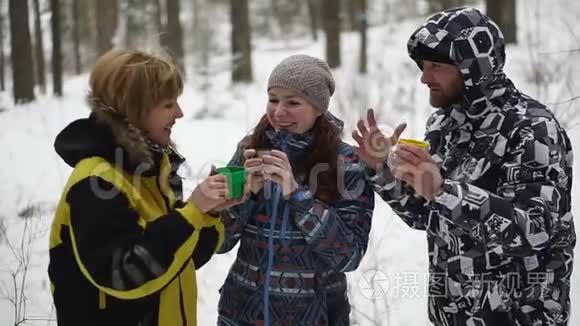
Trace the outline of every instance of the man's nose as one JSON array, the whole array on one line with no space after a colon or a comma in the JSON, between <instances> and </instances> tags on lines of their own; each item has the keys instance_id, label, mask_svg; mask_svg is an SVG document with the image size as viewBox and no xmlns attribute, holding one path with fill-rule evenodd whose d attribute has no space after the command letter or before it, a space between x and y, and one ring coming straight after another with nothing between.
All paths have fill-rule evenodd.
<instances>
[{"instance_id":1,"label":"man's nose","mask_svg":"<svg viewBox=\"0 0 580 326\"><path fill-rule=\"evenodd\" d=\"M421 77L420 80L423 84L428 84L431 80L431 74L429 69L424 67L422 71Z\"/></svg>"}]
</instances>

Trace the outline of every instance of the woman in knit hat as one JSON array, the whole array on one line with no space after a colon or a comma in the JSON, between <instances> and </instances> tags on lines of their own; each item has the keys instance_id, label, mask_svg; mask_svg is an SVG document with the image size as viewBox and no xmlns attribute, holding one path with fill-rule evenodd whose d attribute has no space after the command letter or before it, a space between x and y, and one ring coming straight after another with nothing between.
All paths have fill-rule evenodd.
<instances>
[{"instance_id":1,"label":"woman in knit hat","mask_svg":"<svg viewBox=\"0 0 580 326\"><path fill-rule=\"evenodd\" d=\"M366 251L374 202L374 195L365 178L364 172L352 147L341 141L342 122L328 112L329 101L335 89L333 77L327 64L320 59L304 55L294 55L285 59L274 68L268 82L268 101L265 114L249 136L243 139L229 164L246 166L251 193L250 198L244 204L225 210L222 215L226 230L225 241L219 252L227 252L240 242L236 258L220 292L218 325L348 325L350 309L348 300L345 273L356 269Z\"/></svg>"}]
</instances>

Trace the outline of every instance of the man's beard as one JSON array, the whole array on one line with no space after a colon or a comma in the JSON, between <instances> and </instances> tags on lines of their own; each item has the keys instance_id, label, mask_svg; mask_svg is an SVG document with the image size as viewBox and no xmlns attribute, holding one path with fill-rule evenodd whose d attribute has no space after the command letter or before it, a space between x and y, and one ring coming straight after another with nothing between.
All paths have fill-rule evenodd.
<instances>
[{"instance_id":1,"label":"man's beard","mask_svg":"<svg viewBox=\"0 0 580 326\"><path fill-rule=\"evenodd\" d=\"M458 84L459 85L454 85L454 87L445 92L441 89L435 92L430 90L430 103L433 107L438 108L444 108L460 102L463 95L463 86Z\"/></svg>"}]
</instances>

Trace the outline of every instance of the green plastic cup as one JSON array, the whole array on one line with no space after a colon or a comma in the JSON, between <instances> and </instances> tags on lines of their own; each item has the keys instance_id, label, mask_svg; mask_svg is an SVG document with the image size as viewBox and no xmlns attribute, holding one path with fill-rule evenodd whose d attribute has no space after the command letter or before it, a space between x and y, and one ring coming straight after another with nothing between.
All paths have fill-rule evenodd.
<instances>
[{"instance_id":1,"label":"green plastic cup","mask_svg":"<svg viewBox=\"0 0 580 326\"><path fill-rule=\"evenodd\" d=\"M226 176L228 184L228 188L229 196L233 199L238 199L242 197L244 191L244 187L246 179L246 175L244 167L230 166L226 167L216 168L216 173Z\"/></svg>"}]
</instances>

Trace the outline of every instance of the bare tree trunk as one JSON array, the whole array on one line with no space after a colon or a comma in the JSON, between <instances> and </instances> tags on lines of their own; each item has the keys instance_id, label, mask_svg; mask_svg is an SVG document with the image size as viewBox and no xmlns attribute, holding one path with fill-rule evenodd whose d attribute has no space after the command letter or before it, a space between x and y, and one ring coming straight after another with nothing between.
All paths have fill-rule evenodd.
<instances>
[{"instance_id":1,"label":"bare tree trunk","mask_svg":"<svg viewBox=\"0 0 580 326\"><path fill-rule=\"evenodd\" d=\"M179 0L166 0L166 7L167 16L166 25L165 33L161 36L164 41L161 43L168 48L175 61L184 75L185 75L184 55L182 28L179 18L180 11Z\"/></svg>"},{"instance_id":2,"label":"bare tree trunk","mask_svg":"<svg viewBox=\"0 0 580 326\"><path fill-rule=\"evenodd\" d=\"M347 21L346 24L346 28L351 31L355 31L359 29L357 17L358 4L358 0L342 0L341 4L341 8L343 11L343 17L345 17Z\"/></svg>"},{"instance_id":3,"label":"bare tree trunk","mask_svg":"<svg viewBox=\"0 0 580 326\"><path fill-rule=\"evenodd\" d=\"M270 3L271 13L271 17L269 18L274 18L276 24L277 22L278 31L276 32L282 33L283 30L281 20L281 16L279 5L279 1L275 0L271 0ZM276 35L277 33L273 34Z\"/></svg>"},{"instance_id":4,"label":"bare tree trunk","mask_svg":"<svg viewBox=\"0 0 580 326\"><path fill-rule=\"evenodd\" d=\"M4 42L4 32L5 34L4 27L5 20L4 17L4 11L2 10L4 7L4 1L0 0L0 89L1 91L5 91L5 65Z\"/></svg>"},{"instance_id":5,"label":"bare tree trunk","mask_svg":"<svg viewBox=\"0 0 580 326\"><path fill-rule=\"evenodd\" d=\"M96 21L97 43L97 51L99 55L101 55L113 48L113 38L117 29L118 19L118 0L96 0Z\"/></svg>"},{"instance_id":6,"label":"bare tree trunk","mask_svg":"<svg viewBox=\"0 0 580 326\"><path fill-rule=\"evenodd\" d=\"M324 17L323 20L326 37L326 60L331 68L335 68L341 65L340 46L340 20L339 16L340 12L339 1L333 0L323 0L323 13Z\"/></svg>"},{"instance_id":7,"label":"bare tree trunk","mask_svg":"<svg viewBox=\"0 0 580 326\"><path fill-rule=\"evenodd\" d=\"M162 19L163 13L161 3L162 0L152 0L154 5L154 21L156 26L157 32L157 33L161 33L159 35L164 32L165 29L163 25ZM161 45L162 45L161 41L162 39L160 35L159 39Z\"/></svg>"},{"instance_id":8,"label":"bare tree trunk","mask_svg":"<svg viewBox=\"0 0 580 326\"><path fill-rule=\"evenodd\" d=\"M200 0L192 0L192 33L191 35L193 39L191 50L191 51L195 53L197 44L200 42L200 30L201 26L200 17L200 11L201 7L199 1Z\"/></svg>"},{"instance_id":9,"label":"bare tree trunk","mask_svg":"<svg viewBox=\"0 0 580 326\"><path fill-rule=\"evenodd\" d=\"M316 41L318 40L319 21L320 19L320 0L308 0L307 2L310 21L311 32L313 40Z\"/></svg>"},{"instance_id":10,"label":"bare tree trunk","mask_svg":"<svg viewBox=\"0 0 580 326\"><path fill-rule=\"evenodd\" d=\"M486 0L486 9L487 15L495 21L502 32L504 36L506 44L515 44L517 41L516 7L515 0Z\"/></svg>"},{"instance_id":11,"label":"bare tree trunk","mask_svg":"<svg viewBox=\"0 0 580 326\"><path fill-rule=\"evenodd\" d=\"M53 86L53 95L60 97L63 95L62 82L62 61L61 38L61 26L60 5L59 0L50 0L51 11L52 13L51 18L52 40L52 64Z\"/></svg>"},{"instance_id":12,"label":"bare tree trunk","mask_svg":"<svg viewBox=\"0 0 580 326\"><path fill-rule=\"evenodd\" d=\"M79 1L73 0L72 3L72 11L73 25L72 29L73 39L74 64L75 74L81 74L82 71L81 66L80 43L80 33L79 18L80 14L79 7Z\"/></svg>"},{"instance_id":13,"label":"bare tree trunk","mask_svg":"<svg viewBox=\"0 0 580 326\"><path fill-rule=\"evenodd\" d=\"M441 9L444 10L453 8L458 7L461 5L461 1L459 0L440 0L441 2Z\"/></svg>"},{"instance_id":14,"label":"bare tree trunk","mask_svg":"<svg viewBox=\"0 0 580 326\"><path fill-rule=\"evenodd\" d=\"M210 21L208 18L210 8L205 0L193 0L193 17L192 30L193 40L191 50L195 59L193 62L193 70L206 71L209 65L209 61L212 33L210 25ZM203 67L203 69L199 68Z\"/></svg>"},{"instance_id":15,"label":"bare tree trunk","mask_svg":"<svg viewBox=\"0 0 580 326\"><path fill-rule=\"evenodd\" d=\"M460 6L462 1L460 0L429 0L428 5L428 6L430 13L434 13L440 11Z\"/></svg>"},{"instance_id":16,"label":"bare tree trunk","mask_svg":"<svg viewBox=\"0 0 580 326\"><path fill-rule=\"evenodd\" d=\"M43 42L42 33L42 28L40 19L40 15L39 0L33 0L34 12L34 17L35 43L34 50L35 54L36 82L39 87L41 93L46 93L46 72L45 63Z\"/></svg>"},{"instance_id":17,"label":"bare tree trunk","mask_svg":"<svg viewBox=\"0 0 580 326\"><path fill-rule=\"evenodd\" d=\"M26 0L9 0L10 29L11 37L11 57L12 61L13 91L14 99L15 103L25 103L34 101L35 97L34 92L34 80L31 41L29 26L29 17L28 4Z\"/></svg>"},{"instance_id":18,"label":"bare tree trunk","mask_svg":"<svg viewBox=\"0 0 580 326\"><path fill-rule=\"evenodd\" d=\"M275 34L277 34L281 37L287 39L292 38L293 34L296 30L297 25L304 26L304 22L301 20L305 17L303 14L303 1L288 1L270 0L271 18L276 24L278 28Z\"/></svg>"},{"instance_id":19,"label":"bare tree trunk","mask_svg":"<svg viewBox=\"0 0 580 326\"><path fill-rule=\"evenodd\" d=\"M358 0L359 4L358 12L357 16L358 20L358 24L361 38L360 50L359 59L359 73L363 74L367 73L367 16L367 0Z\"/></svg>"},{"instance_id":20,"label":"bare tree trunk","mask_svg":"<svg viewBox=\"0 0 580 326\"><path fill-rule=\"evenodd\" d=\"M209 66L212 43L214 32L211 25L212 23L210 16L211 16L211 5L204 0L194 0L195 2L197 14L195 16L197 17L197 21L194 33L195 37L194 51L195 55L194 69L207 74Z\"/></svg>"},{"instance_id":21,"label":"bare tree trunk","mask_svg":"<svg viewBox=\"0 0 580 326\"><path fill-rule=\"evenodd\" d=\"M151 33L156 33L159 31L156 26L151 29L150 19L148 16L151 12L150 8L151 2L149 1L146 2L142 0L124 0L122 14L120 17L120 27L124 21L124 33L123 37L126 48L131 48L133 49L146 47L147 42L150 38Z\"/></svg>"},{"instance_id":22,"label":"bare tree trunk","mask_svg":"<svg viewBox=\"0 0 580 326\"><path fill-rule=\"evenodd\" d=\"M140 30L143 26L140 25L139 16L142 13L139 7L140 1L136 0L125 0L121 7L121 14L120 21L125 21L124 28L125 26L124 39L125 47L130 49L136 47L134 46L140 42L139 38L135 36L138 35ZM123 26L122 22L120 25Z\"/></svg>"},{"instance_id":23,"label":"bare tree trunk","mask_svg":"<svg viewBox=\"0 0 580 326\"><path fill-rule=\"evenodd\" d=\"M400 3L400 8L403 10L398 11L398 13L396 19L400 17L410 18L411 17L415 17L420 14L419 13L419 5L417 1L406 1L402 3Z\"/></svg>"},{"instance_id":24,"label":"bare tree trunk","mask_svg":"<svg viewBox=\"0 0 580 326\"><path fill-rule=\"evenodd\" d=\"M99 54L97 50L97 33L95 26L97 26L96 9L95 0L69 0L77 5L78 5L77 17L79 38L79 61L81 72L86 68L84 65L95 61Z\"/></svg>"},{"instance_id":25,"label":"bare tree trunk","mask_svg":"<svg viewBox=\"0 0 580 326\"><path fill-rule=\"evenodd\" d=\"M232 27L232 33L231 37L232 47L232 82L249 82L253 80L252 67L251 31L249 21L249 15L248 0L230 0L230 16Z\"/></svg>"},{"instance_id":26,"label":"bare tree trunk","mask_svg":"<svg viewBox=\"0 0 580 326\"><path fill-rule=\"evenodd\" d=\"M431 14L437 12L441 10L441 5L439 0L427 0L428 10L429 14Z\"/></svg>"}]
</instances>

